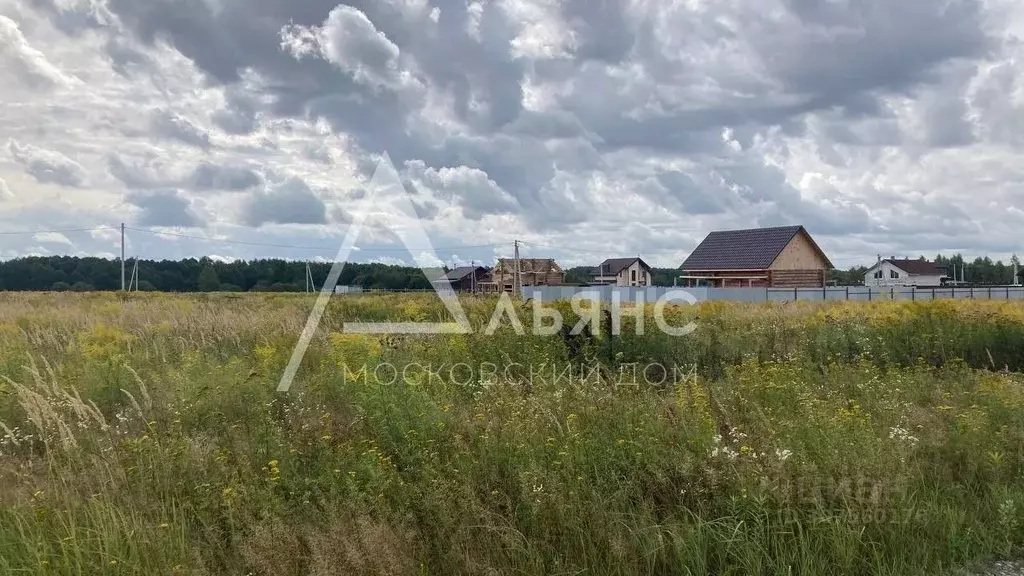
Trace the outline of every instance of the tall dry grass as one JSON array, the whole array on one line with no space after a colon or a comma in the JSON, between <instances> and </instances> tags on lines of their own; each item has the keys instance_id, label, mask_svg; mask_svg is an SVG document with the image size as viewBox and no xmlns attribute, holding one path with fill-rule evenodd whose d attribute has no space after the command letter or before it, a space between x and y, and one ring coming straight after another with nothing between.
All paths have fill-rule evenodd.
<instances>
[{"instance_id":1,"label":"tall dry grass","mask_svg":"<svg viewBox=\"0 0 1024 576\"><path fill-rule=\"evenodd\" d=\"M87 295L1 294L0 302L0 573L58 574L409 574L413 573L932 574L988 558L1019 555L1024 539L1024 383L1019 375L1024 339L1024 307L1009 303L959 302L810 305L708 305L670 309L672 324L697 319L700 328L687 338L630 333L575 338L518 336L507 325L491 336L373 337L339 333L343 320L445 319L441 304L429 296L370 296L334 299L291 393L273 392L313 300L293 295ZM654 363L682 368L656 383L626 377ZM486 326L495 302L470 298L465 303L475 326ZM372 369L384 365L409 368L389 385ZM518 310L527 325L531 309L526 305Z\"/></svg>"}]
</instances>

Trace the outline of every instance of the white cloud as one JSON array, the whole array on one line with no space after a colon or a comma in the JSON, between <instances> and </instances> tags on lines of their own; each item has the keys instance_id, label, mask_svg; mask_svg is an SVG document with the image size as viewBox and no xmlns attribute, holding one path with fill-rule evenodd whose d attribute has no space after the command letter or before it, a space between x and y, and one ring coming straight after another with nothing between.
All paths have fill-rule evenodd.
<instances>
[{"instance_id":1,"label":"white cloud","mask_svg":"<svg viewBox=\"0 0 1024 576\"><path fill-rule=\"evenodd\" d=\"M13 160L23 165L26 171L41 183L50 183L73 187L82 187L86 182L86 170L79 164L59 152L44 149L12 139L7 142L7 151Z\"/></svg>"},{"instance_id":2,"label":"white cloud","mask_svg":"<svg viewBox=\"0 0 1024 576\"><path fill-rule=\"evenodd\" d=\"M28 42L17 23L10 18L0 14L0 62L6 62L9 66L0 66L0 78L4 71L13 72L14 76L33 87L68 86L81 84L77 78L67 75L58 67L49 61L44 53L35 48Z\"/></svg>"},{"instance_id":3,"label":"white cloud","mask_svg":"<svg viewBox=\"0 0 1024 576\"><path fill-rule=\"evenodd\" d=\"M342 4L333 9L321 27L310 27L290 25L281 29L281 47L297 57L318 56L327 60L349 74L358 82L377 88L399 89L404 85L415 84L415 80L409 71L402 69L399 48L367 18L365 13L356 8Z\"/></svg>"},{"instance_id":4,"label":"white cloud","mask_svg":"<svg viewBox=\"0 0 1024 576\"><path fill-rule=\"evenodd\" d=\"M294 245L337 244L350 216L348 208L372 172L374 154L388 151L415 193L417 209L438 246L492 244L496 247L458 251L462 262L509 254L513 237L531 241L523 250L580 264L639 251L653 263L674 266L711 229L786 223L805 223L834 260L847 265L885 253L933 253L956 250L1005 258L1016 249L1024 213L1008 207L1024 205L1024 97L1023 5L1005 0L948 2L863 0L857 3L735 0L730 2L607 2L532 0L394 0L333 5L285 0L196 2L38 2L14 0L0 9L0 199L9 198L0 220L6 228L30 230L109 226L200 226L202 235ZM136 248L145 256L310 257L308 253L135 233ZM26 236L0 237L0 255L68 248ZM120 237L105 232L72 237L82 253L109 252ZM393 236L369 225L364 255Z\"/></svg>"},{"instance_id":5,"label":"white cloud","mask_svg":"<svg viewBox=\"0 0 1024 576\"><path fill-rule=\"evenodd\" d=\"M510 20L518 23L519 31L510 44L511 56L535 59L553 58L570 56L576 45L575 33L562 20L558 2L549 0L501 0L500 5ZM478 29L479 25L478 16L474 15L470 29Z\"/></svg>"},{"instance_id":6,"label":"white cloud","mask_svg":"<svg viewBox=\"0 0 1024 576\"><path fill-rule=\"evenodd\" d=\"M53 244L63 244L73 248L75 245L68 237L61 233L57 232L42 232L34 235L33 238L38 242Z\"/></svg>"},{"instance_id":7,"label":"white cloud","mask_svg":"<svg viewBox=\"0 0 1024 576\"><path fill-rule=\"evenodd\" d=\"M6 182L0 177L0 201L4 201L13 199L15 195L11 191Z\"/></svg>"}]
</instances>

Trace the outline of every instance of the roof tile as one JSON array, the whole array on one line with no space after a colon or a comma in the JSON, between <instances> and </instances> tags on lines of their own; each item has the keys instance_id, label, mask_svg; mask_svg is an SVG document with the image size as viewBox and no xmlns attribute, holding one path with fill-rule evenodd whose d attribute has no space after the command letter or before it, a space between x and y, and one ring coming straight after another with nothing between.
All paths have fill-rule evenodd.
<instances>
[{"instance_id":1,"label":"roof tile","mask_svg":"<svg viewBox=\"0 0 1024 576\"><path fill-rule=\"evenodd\" d=\"M685 270L760 270L769 268L779 255L794 237L803 230L806 233L802 226L779 227L721 231L711 232L697 247L680 267Z\"/></svg>"}]
</instances>

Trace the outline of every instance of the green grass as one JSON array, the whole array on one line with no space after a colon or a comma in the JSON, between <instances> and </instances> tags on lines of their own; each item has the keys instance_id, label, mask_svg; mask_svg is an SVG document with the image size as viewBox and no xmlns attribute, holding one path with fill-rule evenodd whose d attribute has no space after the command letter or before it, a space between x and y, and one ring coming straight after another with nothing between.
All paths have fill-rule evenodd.
<instances>
[{"instance_id":1,"label":"green grass","mask_svg":"<svg viewBox=\"0 0 1024 576\"><path fill-rule=\"evenodd\" d=\"M1024 378L1014 373L1024 358L1024 305L960 302L780 306L719 304L671 310L675 320L698 318L698 332L684 339L658 335L584 338L579 342L512 334L383 338L338 334L342 320L442 319L441 305L427 296L349 297L334 300L290 393L274 391L313 300L296 296L0 295L0 499L0 574L717 574L936 574L996 558L1020 556L1024 542ZM678 365L683 369L659 385L629 385L629 363ZM372 379L373 366L420 364L389 386ZM486 325L494 301L466 301L474 325ZM602 366L586 378L566 376L569 364ZM345 368L369 367L369 377L344 378ZM471 376L448 371L457 362L477 367ZM530 377L530 364L547 366Z\"/></svg>"}]
</instances>

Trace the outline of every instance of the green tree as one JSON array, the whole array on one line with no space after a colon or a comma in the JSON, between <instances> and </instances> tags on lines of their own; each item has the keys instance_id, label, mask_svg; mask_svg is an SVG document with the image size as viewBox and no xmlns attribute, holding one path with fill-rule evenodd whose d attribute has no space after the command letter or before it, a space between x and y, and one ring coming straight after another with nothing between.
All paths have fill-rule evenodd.
<instances>
[{"instance_id":1,"label":"green tree","mask_svg":"<svg viewBox=\"0 0 1024 576\"><path fill-rule=\"evenodd\" d=\"M209 291L226 289L300 291L305 287L305 263L266 259L224 263L205 258L174 261L140 260L138 264L139 290L155 290L175 292ZM100 258L63 256L39 257L34 256L0 261L0 290L71 290L78 284L78 289L115 290L120 288L120 262ZM419 268L371 263L348 263L344 269L339 284L392 289L415 288L429 288L430 284ZM332 263L312 263L311 268L316 285L321 286L327 277ZM201 287L199 278L202 273L207 278Z\"/></svg>"},{"instance_id":2,"label":"green tree","mask_svg":"<svg viewBox=\"0 0 1024 576\"><path fill-rule=\"evenodd\" d=\"M209 292L218 291L220 288L220 281L216 271L212 265L206 265L199 274L197 282L198 290L202 292Z\"/></svg>"}]
</instances>

